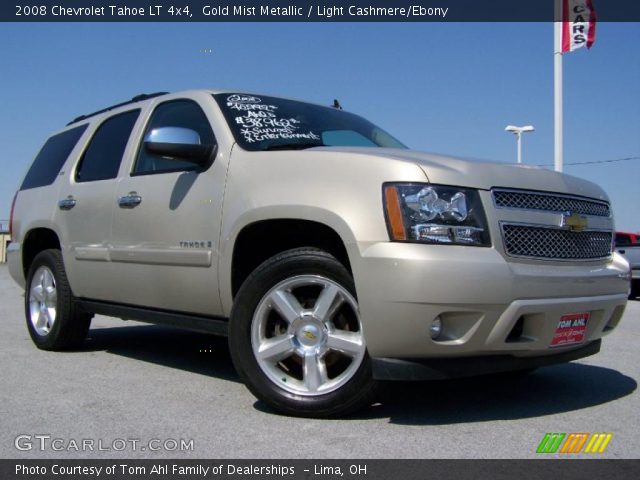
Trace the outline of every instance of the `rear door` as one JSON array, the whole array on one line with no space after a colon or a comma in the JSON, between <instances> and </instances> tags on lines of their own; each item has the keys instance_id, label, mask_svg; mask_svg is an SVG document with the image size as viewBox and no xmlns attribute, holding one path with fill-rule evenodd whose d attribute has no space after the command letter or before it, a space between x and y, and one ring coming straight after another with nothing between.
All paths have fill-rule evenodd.
<instances>
[{"instance_id":1,"label":"rear door","mask_svg":"<svg viewBox=\"0 0 640 480\"><path fill-rule=\"evenodd\" d=\"M226 168L224 162L211 160L213 164L202 168L190 162L151 153L144 146L144 140L155 130L170 126L195 132L203 145L215 145L216 141L207 109L213 106L201 105L193 98L179 98L159 103L150 114L129 168L131 172L116 186L110 256L118 280L112 290L112 298L121 303L209 315L221 314L217 277L218 239Z\"/></svg>"},{"instance_id":2,"label":"rear door","mask_svg":"<svg viewBox=\"0 0 640 480\"><path fill-rule=\"evenodd\" d=\"M132 132L140 115L140 109L132 109L107 118L97 127L75 165L70 165L71 171L65 174L65 180L60 188L58 198L58 207L54 216L54 222L60 229L65 265L70 283L76 296L80 297L109 300L109 289L113 283L108 253L111 221L119 170L123 159L130 147L130 140Z\"/></svg>"}]
</instances>

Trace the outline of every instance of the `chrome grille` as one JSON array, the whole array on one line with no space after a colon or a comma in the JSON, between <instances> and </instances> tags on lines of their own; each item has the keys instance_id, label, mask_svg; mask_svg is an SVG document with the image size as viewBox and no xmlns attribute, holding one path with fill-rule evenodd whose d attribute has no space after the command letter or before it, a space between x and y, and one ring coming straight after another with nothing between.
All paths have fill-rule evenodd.
<instances>
[{"instance_id":1,"label":"chrome grille","mask_svg":"<svg viewBox=\"0 0 640 480\"><path fill-rule=\"evenodd\" d=\"M508 224L502 224L503 241L506 253L511 256L557 260L584 260L604 258L611 254L612 242L612 233L600 231L585 231L579 232L554 228Z\"/></svg>"},{"instance_id":2,"label":"chrome grille","mask_svg":"<svg viewBox=\"0 0 640 480\"><path fill-rule=\"evenodd\" d=\"M537 210L556 212L569 212L584 215L589 215L605 217L610 216L610 208L608 204L604 202L577 197L558 194L549 194L533 192L505 190L493 190L494 201L497 207L518 209Z\"/></svg>"}]
</instances>

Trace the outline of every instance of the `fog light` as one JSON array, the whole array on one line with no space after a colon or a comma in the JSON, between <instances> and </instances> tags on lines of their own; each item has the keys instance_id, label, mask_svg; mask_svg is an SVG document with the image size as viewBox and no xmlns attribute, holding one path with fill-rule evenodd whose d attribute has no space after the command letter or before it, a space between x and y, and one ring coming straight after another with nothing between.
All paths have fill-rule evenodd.
<instances>
[{"instance_id":1,"label":"fog light","mask_svg":"<svg viewBox=\"0 0 640 480\"><path fill-rule=\"evenodd\" d=\"M437 339L440 335L442 331L442 321L438 315L433 321L430 327L430 334L432 339Z\"/></svg>"}]
</instances>

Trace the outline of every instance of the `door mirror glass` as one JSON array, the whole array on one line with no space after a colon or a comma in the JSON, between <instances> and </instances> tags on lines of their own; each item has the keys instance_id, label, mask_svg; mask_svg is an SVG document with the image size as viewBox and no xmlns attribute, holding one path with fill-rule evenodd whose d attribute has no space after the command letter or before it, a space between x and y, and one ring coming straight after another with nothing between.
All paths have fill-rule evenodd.
<instances>
[{"instance_id":1,"label":"door mirror glass","mask_svg":"<svg viewBox=\"0 0 640 480\"><path fill-rule=\"evenodd\" d=\"M152 154L161 156L168 160L174 159L177 160L188 161L203 166L207 164L213 151L213 145L202 145L200 139L200 135L195 131L187 128L179 127L167 126L153 129L145 136L144 143L145 150Z\"/></svg>"},{"instance_id":2,"label":"door mirror glass","mask_svg":"<svg viewBox=\"0 0 640 480\"><path fill-rule=\"evenodd\" d=\"M213 163L217 143L208 118L197 102L189 99L180 99L164 102L157 106L152 114L145 131L131 175L143 175L187 171L204 171Z\"/></svg>"}]
</instances>

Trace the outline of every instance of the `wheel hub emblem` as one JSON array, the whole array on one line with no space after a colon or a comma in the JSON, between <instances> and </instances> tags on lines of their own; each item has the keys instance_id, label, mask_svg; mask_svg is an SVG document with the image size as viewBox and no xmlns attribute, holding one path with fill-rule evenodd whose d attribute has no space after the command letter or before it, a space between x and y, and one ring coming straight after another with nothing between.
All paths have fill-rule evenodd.
<instances>
[{"instance_id":1,"label":"wheel hub emblem","mask_svg":"<svg viewBox=\"0 0 640 480\"><path fill-rule=\"evenodd\" d=\"M317 337L312 331L308 330L304 330L303 332L303 336L308 339L313 341L317 339Z\"/></svg>"}]
</instances>

